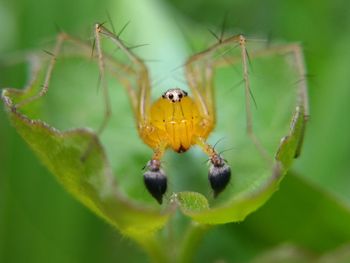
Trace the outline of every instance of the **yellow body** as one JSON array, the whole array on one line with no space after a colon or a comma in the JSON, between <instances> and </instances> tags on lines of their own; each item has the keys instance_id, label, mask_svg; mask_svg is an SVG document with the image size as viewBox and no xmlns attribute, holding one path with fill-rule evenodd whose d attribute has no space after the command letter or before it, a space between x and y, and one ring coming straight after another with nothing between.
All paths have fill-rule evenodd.
<instances>
[{"instance_id":1,"label":"yellow body","mask_svg":"<svg viewBox=\"0 0 350 263\"><path fill-rule=\"evenodd\" d=\"M165 98L160 98L152 104L150 111L150 118L147 124L141 131L141 137L145 143L154 149L156 149L161 146L170 147L177 152L184 152L189 149L191 145L196 144L196 139L201 138L206 139L213 128L213 123L208 119L201 116L196 103L190 97L186 96L181 99L181 100L173 102Z\"/></svg>"}]
</instances>

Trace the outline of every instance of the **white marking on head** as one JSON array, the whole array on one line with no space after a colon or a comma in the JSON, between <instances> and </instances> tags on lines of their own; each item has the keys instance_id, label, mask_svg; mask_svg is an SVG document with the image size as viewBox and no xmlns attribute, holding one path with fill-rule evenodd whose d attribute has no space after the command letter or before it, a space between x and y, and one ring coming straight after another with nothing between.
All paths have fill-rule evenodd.
<instances>
[{"instance_id":1,"label":"white marking on head","mask_svg":"<svg viewBox=\"0 0 350 263\"><path fill-rule=\"evenodd\" d=\"M182 98L187 96L187 92L182 90L178 88L174 88L176 89L170 89L163 94L162 97L165 99L167 99L174 103L174 102L178 102L181 101Z\"/></svg>"}]
</instances>

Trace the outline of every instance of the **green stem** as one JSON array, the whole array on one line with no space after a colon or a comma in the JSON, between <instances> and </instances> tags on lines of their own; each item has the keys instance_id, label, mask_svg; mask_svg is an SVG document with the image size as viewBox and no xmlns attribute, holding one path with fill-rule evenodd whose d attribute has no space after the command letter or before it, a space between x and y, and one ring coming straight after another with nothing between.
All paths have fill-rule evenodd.
<instances>
[{"instance_id":1,"label":"green stem","mask_svg":"<svg viewBox=\"0 0 350 263\"><path fill-rule=\"evenodd\" d=\"M140 236L134 236L133 238L144 250L148 255L150 260L153 262L158 263L169 263L169 255L167 255L167 251L165 246L160 241L155 232L154 234L150 234L148 237Z\"/></svg>"},{"instance_id":2,"label":"green stem","mask_svg":"<svg viewBox=\"0 0 350 263\"><path fill-rule=\"evenodd\" d=\"M193 222L191 222L189 226L181 243L181 244L178 255L177 262L182 263L193 262L193 258L195 253L196 252L199 245L202 240L204 235L210 228L210 226Z\"/></svg>"},{"instance_id":3,"label":"green stem","mask_svg":"<svg viewBox=\"0 0 350 263\"><path fill-rule=\"evenodd\" d=\"M148 255L151 261L157 263L184 263L193 262L193 258L196 251L203 237L206 232L211 226L207 225L190 222L185 233L182 237L178 242L171 242L171 240L165 240L160 237L157 233L149 234L146 238L144 235L136 236L132 237L143 249ZM175 251L175 248L177 251L177 253L171 253L171 251ZM179 249L176 249L177 245Z\"/></svg>"}]
</instances>

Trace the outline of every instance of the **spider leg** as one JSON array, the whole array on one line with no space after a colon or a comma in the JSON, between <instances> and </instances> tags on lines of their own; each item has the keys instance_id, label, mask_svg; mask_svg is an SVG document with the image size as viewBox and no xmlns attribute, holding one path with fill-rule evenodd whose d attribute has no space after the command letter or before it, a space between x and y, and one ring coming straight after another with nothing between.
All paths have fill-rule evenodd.
<instances>
[{"instance_id":1,"label":"spider leg","mask_svg":"<svg viewBox=\"0 0 350 263\"><path fill-rule=\"evenodd\" d=\"M50 56L48 67L45 76L44 82L40 90L37 94L18 103L15 107L19 108L29 103L42 97L48 92L51 79L57 59L62 51L62 47L67 41L71 44L70 49L65 49L65 56L80 57L88 59L97 59L100 75L100 79L103 91L103 96L105 107L105 112L103 121L96 133L100 135L106 126L111 115L111 109L106 78L106 71L116 78L124 88L128 95L139 131L140 133L142 127L147 126L148 117L150 105L150 84L147 69L142 60L132 53L117 36L100 24L96 24L94 28L95 45L97 53L97 57L91 56L91 45L79 39L64 32L59 33L52 52L46 52ZM101 46L101 35L109 38L127 57L129 61L125 63L108 54L104 53ZM90 145L82 158L83 160L88 156Z\"/></svg>"},{"instance_id":2,"label":"spider leg","mask_svg":"<svg viewBox=\"0 0 350 263\"><path fill-rule=\"evenodd\" d=\"M298 91L297 98L297 106L303 110L304 118L304 129L309 118L310 113L309 106L307 76L303 52L301 45L297 43L293 43L291 44L273 46L254 51L250 53L250 58L255 58L264 57L272 55L278 55L283 56L292 55L294 62L294 66L297 72L298 78L297 82L298 86L297 91ZM264 149L259 140L255 135L253 131L252 118L252 114L250 110L250 104L249 93L247 93L250 89L249 77L248 76L248 70L245 74L246 92L246 101L247 123L247 132L250 137L258 148L260 152ZM216 61L215 64L216 68L227 66L237 62L238 57L228 57L230 58L221 59ZM304 130L300 139L296 153L295 158L297 158L300 154L303 142ZM243 68L247 69L246 62L248 57L243 55L242 51L243 64Z\"/></svg>"},{"instance_id":3,"label":"spider leg","mask_svg":"<svg viewBox=\"0 0 350 263\"><path fill-rule=\"evenodd\" d=\"M124 87L128 93L137 124L138 129L141 126L140 123L147 123L148 114L150 105L150 86L147 68L141 59L136 56L121 40L118 36L113 33L101 24L97 23L94 29L95 42L101 83L103 91L105 106L105 114L102 123L97 132L98 135L100 135L108 123L111 116L111 108L107 85L105 77L106 66L115 78L116 77ZM114 59L107 60L102 50L101 43L101 36L104 36L111 40L128 58L128 64L124 64ZM87 156L90 146L89 146L86 154L84 154L83 159Z\"/></svg>"},{"instance_id":4,"label":"spider leg","mask_svg":"<svg viewBox=\"0 0 350 263\"><path fill-rule=\"evenodd\" d=\"M249 74L249 59L246 46L247 42L246 38L242 35L237 35L224 39L213 45L206 50L190 57L185 64L186 70L186 76L191 90L203 117L207 120L210 127L214 127L215 118L214 83L214 77L215 71L221 67L226 67L241 62L242 66L244 83L245 83L245 99L246 121L246 130L248 135L263 158L269 162L273 161L259 139L255 134L253 128L253 119L251 109L251 94ZM306 73L302 50L299 44L292 44L283 46L271 47L249 53L251 58L266 56L273 54L279 54L283 55L291 53L295 59L297 71L300 78L298 90L298 106L303 107L305 114L305 122L309 114L309 110L307 94L307 86L305 77ZM230 55L229 51L239 47L240 49L240 54Z\"/></svg>"},{"instance_id":5,"label":"spider leg","mask_svg":"<svg viewBox=\"0 0 350 263\"><path fill-rule=\"evenodd\" d=\"M252 53L252 57L263 57L271 55L276 54L283 56L290 54L293 56L295 64L294 65L297 71L298 77L298 99L297 104L303 108L305 113L305 119L307 120L310 114L309 111L308 90L307 79L307 75L304 58L303 51L301 45L297 43L292 43L294 44L290 44L275 46L256 51Z\"/></svg>"},{"instance_id":6,"label":"spider leg","mask_svg":"<svg viewBox=\"0 0 350 263\"><path fill-rule=\"evenodd\" d=\"M195 99L198 105L202 110L203 117L205 115L214 127L215 119L214 83L214 74L220 62L227 59L227 53L232 49L239 47L241 48L240 56L231 57L231 63L225 65L231 65L240 61L241 61L243 70L243 77L245 85L245 98L246 120L246 127L247 133L264 159L270 161L271 159L259 140L253 131L251 107L251 103L250 99L251 93L248 66L248 55L246 47L246 38L242 35L237 35L224 39L213 45L204 51L194 55L186 62L187 78Z\"/></svg>"},{"instance_id":7,"label":"spider leg","mask_svg":"<svg viewBox=\"0 0 350 263\"><path fill-rule=\"evenodd\" d=\"M269 53L276 53L282 55L292 54L294 61L294 66L297 70L299 78L298 83L298 99L297 103L299 107L303 109L304 115L304 123L303 128L302 135L299 141L297 150L296 151L295 158L297 158L300 154L303 142L305 130L306 125L305 125L308 120L310 115L308 94L307 77L306 69L303 52L301 45L296 43L297 44L284 45L263 50L255 55L258 56L265 56Z\"/></svg>"},{"instance_id":8,"label":"spider leg","mask_svg":"<svg viewBox=\"0 0 350 263\"><path fill-rule=\"evenodd\" d=\"M149 121L150 105L150 83L147 69L143 61L139 58L123 43L119 37L110 31L101 24L96 24L94 28L94 46L96 49L96 58L91 51L91 45L81 40L63 32L58 34L56 43L53 52L46 52L51 56L45 77L44 83L40 91L35 95L17 104L16 107L21 107L45 95L48 91L55 64L65 42L71 42L76 49L65 49L65 55L68 56L80 57L97 60L100 74L100 79L103 91L103 97L105 105L105 114L102 123L97 131L97 135L101 134L108 123L111 115L111 109L106 78L106 71L118 80L127 92L137 124L138 130L141 135L148 132L152 128ZM164 172L161 167L161 159L167 146L166 143L160 143L160 145L154 148L154 153L152 159L147 163L144 175L144 181L147 188L152 195L160 203L162 203L162 199L167 187L167 180ZM126 56L129 61L125 63L102 51L101 41L103 36L111 40ZM86 151L81 158L84 161L87 157L93 144L89 143Z\"/></svg>"},{"instance_id":9,"label":"spider leg","mask_svg":"<svg viewBox=\"0 0 350 263\"><path fill-rule=\"evenodd\" d=\"M253 130L253 120L251 108L251 92L249 75L248 66L248 52L246 48L246 39L242 36L240 36L240 42L239 42L241 49L242 65L243 71L243 75L245 86L245 99L246 121L246 130L248 135L253 142L263 158L269 162L271 161L271 159L269 155L258 138L255 134Z\"/></svg>"},{"instance_id":10,"label":"spider leg","mask_svg":"<svg viewBox=\"0 0 350 263\"><path fill-rule=\"evenodd\" d=\"M96 44L97 50L99 54L99 63L100 71L104 71L104 61L102 56L102 52L98 47L98 43L100 40L99 35L103 35L110 39L128 58L130 64L124 65L124 69L122 73L128 72L128 77L123 76L120 72L112 71L112 74L117 77L126 88L130 96L131 102L138 125L139 129L141 125L147 123L149 117L150 101L150 84L148 72L147 68L143 61L137 56L123 43L119 37L100 24L95 24L96 36Z\"/></svg>"},{"instance_id":11,"label":"spider leg","mask_svg":"<svg viewBox=\"0 0 350 263\"><path fill-rule=\"evenodd\" d=\"M97 57L105 105L105 119L99 129L99 134L107 124L111 111L107 85L104 72L108 71L112 76L116 77L125 89L129 97L137 124L145 123L148 119L150 104L150 85L148 71L143 61L139 58L122 42L120 38L111 32L101 24L96 24L94 30L95 44L97 52ZM45 95L48 91L50 82L57 59L62 51L62 47L65 42L70 42L78 48L64 51L66 56L80 56L86 58L91 58L91 45L79 39L64 32L62 32L57 35L56 43L52 52L46 52L51 56L50 60L42 87L39 93L17 104L16 107L21 107ZM124 63L107 54L102 51L101 42L101 35L105 36L115 43L119 49L126 54L129 59L129 63Z\"/></svg>"},{"instance_id":12,"label":"spider leg","mask_svg":"<svg viewBox=\"0 0 350 263\"><path fill-rule=\"evenodd\" d=\"M134 55L124 44L119 38L119 37L110 31L101 24L97 23L94 28L94 42L96 49L99 69L101 86L102 86L104 102L105 106L105 112L103 120L97 132L97 136L101 134L107 125L110 119L111 115L111 106L109 96L108 88L105 75L106 67L105 57L102 50L101 41L101 36L105 36L111 40L119 48L126 54L131 61L131 63L135 63L139 65L143 68L145 68L143 62ZM118 77L122 74L116 71L112 73L124 86L129 95L132 106L136 119L139 119L137 100L134 88L130 83L130 79L134 78L138 78L138 74L143 75L139 72L135 72L131 77L126 73L127 77ZM92 143L90 143L86 152L82 157L82 161L86 158L92 147ZM146 80L147 78L147 70L146 72ZM127 68L131 66L126 66Z\"/></svg>"},{"instance_id":13,"label":"spider leg","mask_svg":"<svg viewBox=\"0 0 350 263\"><path fill-rule=\"evenodd\" d=\"M150 123L150 83L147 69L142 60L133 53L130 49L125 46L118 36L114 34L104 27L103 25L97 24L96 27L97 34L103 35L107 37L121 49L127 56L131 63L128 69L132 71L134 75L134 82L131 81L123 76L116 74L116 76L127 88L132 95L130 96L138 126L137 126L141 137L155 129ZM161 167L161 159L167 147L167 142L159 142L159 145L153 149L154 153L151 160L146 164L145 168L146 170L143 175L145 185L150 194L161 204L163 200L163 196L167 189L167 179L164 171ZM103 71L103 59L100 57L100 70ZM98 38L96 38L96 45L98 53L103 54L98 51Z\"/></svg>"},{"instance_id":14,"label":"spider leg","mask_svg":"<svg viewBox=\"0 0 350 263\"><path fill-rule=\"evenodd\" d=\"M96 49L97 50L98 62L100 78L100 82L102 87L105 107L105 112L103 120L98 130L97 131L97 135L100 135L108 123L109 120L111 116L111 108L108 89L106 80L105 75L105 65L104 58L101 46L100 28L100 24L95 24L94 33Z\"/></svg>"},{"instance_id":15,"label":"spider leg","mask_svg":"<svg viewBox=\"0 0 350 263\"><path fill-rule=\"evenodd\" d=\"M54 47L53 53L46 51L47 54L51 56L50 60L45 76L44 82L40 90L37 94L22 101L15 105L16 109L24 106L36 100L45 95L48 91L51 78L54 67L56 63L57 57L61 51L62 47L63 44L66 39L67 35L64 33L59 33L57 36L56 43Z\"/></svg>"},{"instance_id":16,"label":"spider leg","mask_svg":"<svg viewBox=\"0 0 350 263\"><path fill-rule=\"evenodd\" d=\"M245 49L245 44L243 42L244 37L241 35L236 35L229 38L221 40L207 49L191 56L185 64L186 72L186 77L194 97L202 115L210 120L214 125L215 121L215 111L214 88L214 76L217 65L217 61L222 59L222 57L227 51L227 47L231 48L232 44L235 44L233 48L241 44Z\"/></svg>"},{"instance_id":17,"label":"spider leg","mask_svg":"<svg viewBox=\"0 0 350 263\"><path fill-rule=\"evenodd\" d=\"M237 35L230 38L222 40L205 50L190 57L185 64L187 80L200 113L203 120L203 129L211 131L214 127L216 114L214 94L214 76L216 68L215 61L223 56L218 56L218 53L225 53L228 51L223 49L233 44L242 46L242 54L246 55L245 45L242 42L244 39L242 35ZM214 197L224 190L231 178L231 169L222 156L215 151L215 148L206 143L205 138L196 137L195 141L209 157L210 166L208 174L210 185L214 192ZM246 89L249 89L248 75L246 73L245 77L246 85ZM242 59L243 66L247 64L246 60Z\"/></svg>"}]
</instances>

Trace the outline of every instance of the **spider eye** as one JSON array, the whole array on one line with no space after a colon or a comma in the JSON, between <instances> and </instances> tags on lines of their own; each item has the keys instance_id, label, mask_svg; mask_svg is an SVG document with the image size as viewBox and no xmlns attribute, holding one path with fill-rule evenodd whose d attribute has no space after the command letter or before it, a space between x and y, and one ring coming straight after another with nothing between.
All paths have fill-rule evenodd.
<instances>
[{"instance_id":1,"label":"spider eye","mask_svg":"<svg viewBox=\"0 0 350 263\"><path fill-rule=\"evenodd\" d=\"M183 96L183 94L181 93L177 96L181 99Z\"/></svg>"},{"instance_id":2,"label":"spider eye","mask_svg":"<svg viewBox=\"0 0 350 263\"><path fill-rule=\"evenodd\" d=\"M168 98L169 96L169 99L173 99L174 95L173 94L169 94Z\"/></svg>"}]
</instances>

